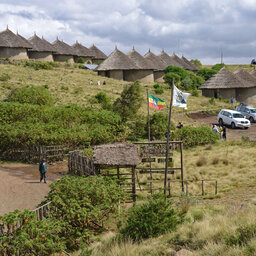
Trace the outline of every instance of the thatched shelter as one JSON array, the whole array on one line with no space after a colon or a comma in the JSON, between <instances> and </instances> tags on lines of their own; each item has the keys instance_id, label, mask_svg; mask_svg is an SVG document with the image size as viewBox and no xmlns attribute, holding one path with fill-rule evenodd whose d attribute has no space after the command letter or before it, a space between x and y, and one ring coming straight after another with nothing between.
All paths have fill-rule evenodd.
<instances>
[{"instance_id":1,"label":"thatched shelter","mask_svg":"<svg viewBox=\"0 0 256 256\"><path fill-rule=\"evenodd\" d=\"M57 38L52 44L55 50L55 54L54 52L53 55L54 61L62 62L66 62L74 63L74 56L76 56L76 53L74 49L69 45L62 41L61 41Z\"/></svg>"},{"instance_id":2,"label":"thatched shelter","mask_svg":"<svg viewBox=\"0 0 256 256\"><path fill-rule=\"evenodd\" d=\"M105 60L95 69L98 73L98 75L104 76L120 80L128 80L131 78L130 74L135 70L139 70L140 68L126 55L116 48L109 56L106 60Z\"/></svg>"},{"instance_id":3,"label":"thatched shelter","mask_svg":"<svg viewBox=\"0 0 256 256\"><path fill-rule=\"evenodd\" d=\"M92 63L93 56L94 56L91 50L76 41L76 42L72 47L75 51L76 52L76 56L74 58L76 63L77 62L80 57L83 58L83 59L85 63L89 62Z\"/></svg>"},{"instance_id":4,"label":"thatched shelter","mask_svg":"<svg viewBox=\"0 0 256 256\"><path fill-rule=\"evenodd\" d=\"M237 77L245 82L248 86L249 87L243 88L237 88L236 91L236 99L240 102L252 103L256 103L256 76L254 76L249 73L245 70L241 68L240 68L233 73L237 76Z\"/></svg>"},{"instance_id":5,"label":"thatched shelter","mask_svg":"<svg viewBox=\"0 0 256 256\"><path fill-rule=\"evenodd\" d=\"M153 63L154 71L154 81L161 82L163 82L164 71L167 66L167 64L159 57L154 54L149 50L144 56L144 58L148 60L152 63Z\"/></svg>"},{"instance_id":6,"label":"thatched shelter","mask_svg":"<svg viewBox=\"0 0 256 256\"><path fill-rule=\"evenodd\" d=\"M190 70L196 73L196 71L197 73L199 69L198 68L198 67L191 62L186 58L185 58L183 55L181 59L188 65L189 69L187 70Z\"/></svg>"},{"instance_id":7,"label":"thatched shelter","mask_svg":"<svg viewBox=\"0 0 256 256\"><path fill-rule=\"evenodd\" d=\"M95 146L93 148L94 153L93 158L93 163L97 166L103 168L110 167L118 167L122 168L129 167L134 167L138 165L139 161L138 151L137 146L133 144L121 143L118 143L114 144L110 144Z\"/></svg>"},{"instance_id":8,"label":"thatched shelter","mask_svg":"<svg viewBox=\"0 0 256 256\"><path fill-rule=\"evenodd\" d=\"M133 48L134 49L127 54L127 56L140 68L137 70L133 70L135 71L130 72L129 81L135 81L137 80L143 82L154 82L154 74L153 69L154 71L154 66L152 62L147 59L146 59L141 55Z\"/></svg>"},{"instance_id":9,"label":"thatched shelter","mask_svg":"<svg viewBox=\"0 0 256 256\"><path fill-rule=\"evenodd\" d=\"M28 59L27 50L28 49L33 47L23 38L23 39L19 36L14 34L12 31L7 28L6 30L1 32L0 35L0 58L4 58L21 59Z\"/></svg>"},{"instance_id":10,"label":"thatched shelter","mask_svg":"<svg viewBox=\"0 0 256 256\"><path fill-rule=\"evenodd\" d=\"M106 59L107 59L107 56L99 49L93 44L89 49L91 52L93 56L92 60L92 64L96 64L98 65Z\"/></svg>"},{"instance_id":11,"label":"thatched shelter","mask_svg":"<svg viewBox=\"0 0 256 256\"><path fill-rule=\"evenodd\" d=\"M37 36L35 32L34 36L30 37L28 40L28 41L32 46L33 48L28 50L28 55L30 59L35 59L45 61L53 61L53 53L55 52L55 48L46 40L43 37L42 39Z\"/></svg>"},{"instance_id":12,"label":"thatched shelter","mask_svg":"<svg viewBox=\"0 0 256 256\"><path fill-rule=\"evenodd\" d=\"M203 96L210 97L219 98L217 97L222 96L224 98L233 98L231 97L237 98L236 93L238 88L239 89L250 88L252 84L250 84L244 80L243 80L233 73L224 67L219 71L219 72L205 82L205 83L198 88L202 90L202 92Z\"/></svg>"}]
</instances>

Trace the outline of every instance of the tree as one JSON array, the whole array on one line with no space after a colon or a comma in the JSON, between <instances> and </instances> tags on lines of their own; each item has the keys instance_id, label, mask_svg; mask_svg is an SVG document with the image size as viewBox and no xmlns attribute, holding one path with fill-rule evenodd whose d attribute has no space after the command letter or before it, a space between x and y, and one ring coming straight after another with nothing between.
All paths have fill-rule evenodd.
<instances>
[{"instance_id":1,"label":"tree","mask_svg":"<svg viewBox=\"0 0 256 256\"><path fill-rule=\"evenodd\" d=\"M142 104L142 101L141 88L140 84L137 80L136 82L129 86L125 87L121 94L121 97L116 100L114 104L114 111L120 114L121 117L123 122L127 122L129 120L134 120Z\"/></svg>"},{"instance_id":2,"label":"tree","mask_svg":"<svg viewBox=\"0 0 256 256\"><path fill-rule=\"evenodd\" d=\"M195 65L200 69L202 66L202 62L201 64L200 60L196 59L191 59L190 62Z\"/></svg>"},{"instance_id":3,"label":"tree","mask_svg":"<svg viewBox=\"0 0 256 256\"><path fill-rule=\"evenodd\" d=\"M215 70L217 72L224 67L228 68L227 67L224 63L218 63L220 64L215 64L212 68L212 70Z\"/></svg>"},{"instance_id":4,"label":"tree","mask_svg":"<svg viewBox=\"0 0 256 256\"><path fill-rule=\"evenodd\" d=\"M217 73L217 71L213 69L203 68L199 70L197 74L197 75L202 77L206 80L205 81L207 80Z\"/></svg>"}]
</instances>

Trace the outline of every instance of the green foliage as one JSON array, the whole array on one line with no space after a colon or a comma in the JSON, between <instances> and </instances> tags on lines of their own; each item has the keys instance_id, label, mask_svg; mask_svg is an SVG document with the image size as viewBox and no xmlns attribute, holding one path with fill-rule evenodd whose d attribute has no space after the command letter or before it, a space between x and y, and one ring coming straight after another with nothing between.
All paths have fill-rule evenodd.
<instances>
[{"instance_id":1,"label":"green foliage","mask_svg":"<svg viewBox=\"0 0 256 256\"><path fill-rule=\"evenodd\" d=\"M160 87L159 83L155 83L153 86L154 89L160 88Z\"/></svg>"},{"instance_id":2,"label":"green foliage","mask_svg":"<svg viewBox=\"0 0 256 256\"><path fill-rule=\"evenodd\" d=\"M220 94L219 99L220 101L224 99L223 98Z\"/></svg>"},{"instance_id":3,"label":"green foliage","mask_svg":"<svg viewBox=\"0 0 256 256\"><path fill-rule=\"evenodd\" d=\"M106 95L107 94L103 92L99 92L99 93L95 95L95 99L96 99L98 103L100 103L103 109L111 110L113 107L111 103L110 98Z\"/></svg>"},{"instance_id":4,"label":"green foliage","mask_svg":"<svg viewBox=\"0 0 256 256\"><path fill-rule=\"evenodd\" d=\"M241 139L242 139L243 142L249 142L250 140L249 136L242 135Z\"/></svg>"},{"instance_id":5,"label":"green foliage","mask_svg":"<svg viewBox=\"0 0 256 256\"><path fill-rule=\"evenodd\" d=\"M5 74L5 73L1 75L0 76L0 81L7 81L11 79L10 75L9 74Z\"/></svg>"},{"instance_id":6,"label":"green foliage","mask_svg":"<svg viewBox=\"0 0 256 256\"><path fill-rule=\"evenodd\" d=\"M142 104L142 102L141 87L139 82L136 82L131 85L125 87L121 94L121 97L116 100L114 104L114 111L118 113L121 117L123 122L125 122L129 120L133 120L136 118L138 111L140 108Z\"/></svg>"},{"instance_id":7,"label":"green foliage","mask_svg":"<svg viewBox=\"0 0 256 256\"><path fill-rule=\"evenodd\" d=\"M153 136L157 139L161 139L165 138L165 135L167 131L168 125L168 115L161 112L157 112L150 116L150 124L151 134L152 138ZM171 130L175 130L175 126L173 122L171 124Z\"/></svg>"},{"instance_id":8,"label":"green foliage","mask_svg":"<svg viewBox=\"0 0 256 256\"><path fill-rule=\"evenodd\" d=\"M128 139L132 141L137 141L141 139L146 138L147 132L147 122L145 117L141 117L138 119L128 123L129 130L130 130L128 135Z\"/></svg>"},{"instance_id":9,"label":"green foliage","mask_svg":"<svg viewBox=\"0 0 256 256\"><path fill-rule=\"evenodd\" d=\"M199 95L199 91L197 89L193 89L191 93L192 96L198 97Z\"/></svg>"},{"instance_id":10,"label":"green foliage","mask_svg":"<svg viewBox=\"0 0 256 256\"><path fill-rule=\"evenodd\" d=\"M181 79L179 75L174 72L169 72L165 74L164 77L164 81L170 85L172 85L172 82L174 78L174 82L177 86L180 85L180 81Z\"/></svg>"},{"instance_id":11,"label":"green foliage","mask_svg":"<svg viewBox=\"0 0 256 256\"><path fill-rule=\"evenodd\" d=\"M224 67L228 68L227 67L224 63L220 63L218 64L214 64L216 65L212 66L212 70L215 70L217 72Z\"/></svg>"},{"instance_id":12,"label":"green foliage","mask_svg":"<svg viewBox=\"0 0 256 256\"><path fill-rule=\"evenodd\" d=\"M24 63L24 67L31 67L35 69L36 70L42 70L40 69L48 70L52 70L53 67L56 67L56 63L55 65L54 62L41 62L27 61Z\"/></svg>"},{"instance_id":13,"label":"green foliage","mask_svg":"<svg viewBox=\"0 0 256 256\"><path fill-rule=\"evenodd\" d=\"M34 212L27 210L23 212L16 210L15 212L6 214L4 216L0 216L0 223L9 227L18 223L18 222L24 224L19 228L10 232L6 232L4 236L0 236L0 255L5 255L5 249L8 255L16 255L17 251L19 251L19 255L24 255L28 256L37 255L50 255L54 253L59 252L63 249L65 249L65 242L58 234L62 231L64 227L62 223L56 219L44 219L41 221L37 221L37 216Z\"/></svg>"},{"instance_id":14,"label":"green foliage","mask_svg":"<svg viewBox=\"0 0 256 256\"><path fill-rule=\"evenodd\" d=\"M184 216L185 212L179 212L174 209L170 200L166 200L162 194L157 194L152 197L145 203L138 205L136 205L130 209L127 215L127 219L125 223L125 227L120 230L121 234L134 240L140 240L158 236L167 232L173 231L176 227L184 221Z\"/></svg>"},{"instance_id":15,"label":"green foliage","mask_svg":"<svg viewBox=\"0 0 256 256\"><path fill-rule=\"evenodd\" d=\"M83 64L85 62L83 58L81 57L79 57L77 61L78 63Z\"/></svg>"},{"instance_id":16,"label":"green foliage","mask_svg":"<svg viewBox=\"0 0 256 256\"><path fill-rule=\"evenodd\" d=\"M39 145L65 145L70 148L74 148L88 145L120 141L124 134L124 128L119 115L111 111L103 110L97 110L75 105L69 106L60 106L56 107L52 106L42 106L9 102L0 102L0 152L8 153L10 151L16 148L31 147Z\"/></svg>"},{"instance_id":17,"label":"green foliage","mask_svg":"<svg viewBox=\"0 0 256 256\"><path fill-rule=\"evenodd\" d=\"M181 80L185 79L187 76L187 71L184 69L180 67L176 66L168 66L165 70L165 74L169 74L167 73L172 72L176 74L180 77Z\"/></svg>"},{"instance_id":18,"label":"green foliage","mask_svg":"<svg viewBox=\"0 0 256 256\"><path fill-rule=\"evenodd\" d=\"M16 89L10 93L9 98L8 96L8 101L12 102L25 103L39 105L45 105L52 106L54 103L53 99L51 95L48 90L44 87L38 87L33 86L29 87L25 87Z\"/></svg>"},{"instance_id":19,"label":"green foliage","mask_svg":"<svg viewBox=\"0 0 256 256\"><path fill-rule=\"evenodd\" d=\"M217 71L212 69L205 68L201 68L197 73L197 75L203 77L205 80L206 81L210 78L217 73Z\"/></svg>"},{"instance_id":20,"label":"green foliage","mask_svg":"<svg viewBox=\"0 0 256 256\"><path fill-rule=\"evenodd\" d=\"M215 97L214 99L213 97L209 99L209 103L212 105L215 105Z\"/></svg>"},{"instance_id":21,"label":"green foliage","mask_svg":"<svg viewBox=\"0 0 256 256\"><path fill-rule=\"evenodd\" d=\"M198 69L199 67L199 70L202 66L202 62L201 64L200 60L196 59L192 59L189 61L193 64L197 66Z\"/></svg>"},{"instance_id":22,"label":"green foliage","mask_svg":"<svg viewBox=\"0 0 256 256\"><path fill-rule=\"evenodd\" d=\"M154 92L159 95L163 94L164 92L163 88L161 87L160 87L156 89L155 88Z\"/></svg>"},{"instance_id":23,"label":"green foliage","mask_svg":"<svg viewBox=\"0 0 256 256\"><path fill-rule=\"evenodd\" d=\"M101 231L102 231L101 225L103 220L104 222L111 213L116 213L118 205L120 200L123 200L123 192L118 187L117 182L107 177L97 176L82 177L65 175L66 176L50 185L51 189L47 197L47 200L51 201L53 206L56 207L56 211L52 210L52 216L64 223L65 228L60 235L66 242L67 248L70 250L78 249L82 244L89 241L93 235Z\"/></svg>"},{"instance_id":24,"label":"green foliage","mask_svg":"<svg viewBox=\"0 0 256 256\"><path fill-rule=\"evenodd\" d=\"M219 135L211 130L209 127L195 127L185 126L181 129L179 129L175 131L175 139L183 141L184 145L189 146L203 145L205 144L216 143L218 139L220 139Z\"/></svg>"}]
</instances>

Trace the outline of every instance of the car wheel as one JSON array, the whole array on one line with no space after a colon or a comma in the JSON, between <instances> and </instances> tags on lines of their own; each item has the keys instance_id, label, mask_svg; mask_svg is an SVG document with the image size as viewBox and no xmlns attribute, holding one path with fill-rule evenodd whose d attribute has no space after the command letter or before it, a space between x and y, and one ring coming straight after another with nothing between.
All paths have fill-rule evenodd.
<instances>
[{"instance_id":1,"label":"car wheel","mask_svg":"<svg viewBox=\"0 0 256 256\"><path fill-rule=\"evenodd\" d=\"M219 122L219 123L222 127L223 124L223 121L220 117Z\"/></svg>"},{"instance_id":2,"label":"car wheel","mask_svg":"<svg viewBox=\"0 0 256 256\"><path fill-rule=\"evenodd\" d=\"M253 117L250 117L249 119L252 124L254 121Z\"/></svg>"},{"instance_id":3,"label":"car wheel","mask_svg":"<svg viewBox=\"0 0 256 256\"><path fill-rule=\"evenodd\" d=\"M231 128L234 129L236 128L236 126L234 122L231 123Z\"/></svg>"},{"instance_id":4,"label":"car wheel","mask_svg":"<svg viewBox=\"0 0 256 256\"><path fill-rule=\"evenodd\" d=\"M248 129L248 127L244 127L244 129Z\"/></svg>"}]
</instances>

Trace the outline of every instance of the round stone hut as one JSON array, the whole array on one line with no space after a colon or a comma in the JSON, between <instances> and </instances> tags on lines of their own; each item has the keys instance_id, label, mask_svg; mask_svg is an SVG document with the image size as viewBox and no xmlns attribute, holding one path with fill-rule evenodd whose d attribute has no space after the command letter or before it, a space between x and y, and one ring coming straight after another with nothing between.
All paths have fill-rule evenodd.
<instances>
[{"instance_id":1,"label":"round stone hut","mask_svg":"<svg viewBox=\"0 0 256 256\"><path fill-rule=\"evenodd\" d=\"M26 39L23 40L20 36L16 35L10 30L7 28L6 30L1 32L0 35L0 58L4 58L21 59L28 59L27 50L33 47L26 41Z\"/></svg>"},{"instance_id":2,"label":"round stone hut","mask_svg":"<svg viewBox=\"0 0 256 256\"><path fill-rule=\"evenodd\" d=\"M76 56L76 53L74 49L69 45L62 41L61 41L57 38L52 44L55 50L55 54L54 52L53 55L54 61L61 62L67 62L74 63L74 56Z\"/></svg>"},{"instance_id":3,"label":"round stone hut","mask_svg":"<svg viewBox=\"0 0 256 256\"><path fill-rule=\"evenodd\" d=\"M106 58L107 60L107 56L99 49L94 45L92 45L89 49L91 52L93 56L92 60L92 64L94 64L98 65L102 63Z\"/></svg>"},{"instance_id":4,"label":"round stone hut","mask_svg":"<svg viewBox=\"0 0 256 256\"><path fill-rule=\"evenodd\" d=\"M53 57L53 53L56 51L54 47L46 40L43 37L42 39L37 36L35 32L34 36L30 37L28 40L28 41L32 46L33 48L28 50L28 55L30 59L35 59L43 61L54 61Z\"/></svg>"},{"instance_id":5,"label":"round stone hut","mask_svg":"<svg viewBox=\"0 0 256 256\"><path fill-rule=\"evenodd\" d=\"M72 47L76 53L76 57L75 55L74 58L75 62L78 62L79 58L83 58L84 62L87 63L87 62L92 63L93 56L94 56L91 50L90 50L86 47L76 41L76 43L72 45Z\"/></svg>"}]
</instances>

